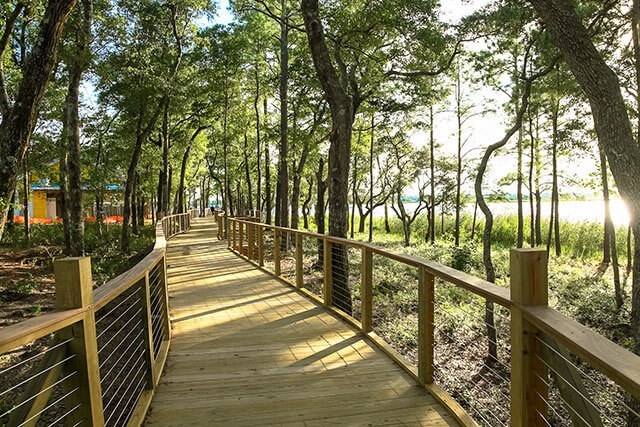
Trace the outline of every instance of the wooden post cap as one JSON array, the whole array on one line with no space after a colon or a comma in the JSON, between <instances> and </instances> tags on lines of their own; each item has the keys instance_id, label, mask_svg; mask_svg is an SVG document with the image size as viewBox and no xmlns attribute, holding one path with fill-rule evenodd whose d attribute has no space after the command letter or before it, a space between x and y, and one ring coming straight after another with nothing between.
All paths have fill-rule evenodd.
<instances>
[{"instance_id":1,"label":"wooden post cap","mask_svg":"<svg viewBox=\"0 0 640 427\"><path fill-rule=\"evenodd\" d=\"M79 258L65 258L54 261L54 267L56 298L56 308L61 309L81 308L91 305L93 301L92 276L91 269L91 261L90 257L83 257Z\"/></svg>"},{"instance_id":2,"label":"wooden post cap","mask_svg":"<svg viewBox=\"0 0 640 427\"><path fill-rule=\"evenodd\" d=\"M546 250L534 248L519 248L510 250L510 288L512 301L521 304L546 305L548 302L548 259Z\"/></svg>"}]
</instances>

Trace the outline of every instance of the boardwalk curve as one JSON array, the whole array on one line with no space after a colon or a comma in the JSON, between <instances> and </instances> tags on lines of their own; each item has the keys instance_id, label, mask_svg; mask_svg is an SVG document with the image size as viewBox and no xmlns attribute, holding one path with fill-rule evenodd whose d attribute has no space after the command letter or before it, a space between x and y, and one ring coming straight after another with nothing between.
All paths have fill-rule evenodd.
<instances>
[{"instance_id":1,"label":"boardwalk curve","mask_svg":"<svg viewBox=\"0 0 640 427\"><path fill-rule=\"evenodd\" d=\"M173 239L167 252L168 278L173 335L166 368L152 402L146 425L227 425L242 426L285 425L290 426L341 425L457 425L449 413L395 363L355 330L300 293L227 250L226 244L215 239L213 219L197 220L190 231Z\"/></svg>"}]
</instances>

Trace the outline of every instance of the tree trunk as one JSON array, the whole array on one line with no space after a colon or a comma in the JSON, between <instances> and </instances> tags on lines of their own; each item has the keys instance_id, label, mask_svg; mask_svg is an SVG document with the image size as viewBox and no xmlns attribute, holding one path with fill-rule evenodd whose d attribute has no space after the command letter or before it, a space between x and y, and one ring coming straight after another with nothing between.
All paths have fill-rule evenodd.
<instances>
[{"instance_id":1,"label":"tree trunk","mask_svg":"<svg viewBox=\"0 0 640 427\"><path fill-rule=\"evenodd\" d=\"M350 221L350 238L354 240L355 229L354 231L355 225L355 212L356 202L357 194L356 196L357 186L357 170L358 158L354 156L353 160L354 164L352 176L352 192L351 190L352 196L351 212ZM362 214L360 217L360 221L362 224ZM360 142L360 135L358 139Z\"/></svg>"},{"instance_id":2,"label":"tree trunk","mask_svg":"<svg viewBox=\"0 0 640 427\"><path fill-rule=\"evenodd\" d=\"M247 131L245 128L244 137L244 149L243 153L244 155L245 171L245 175L247 187L247 196L248 206L249 210L253 211L254 209L253 200L252 195L253 197L253 189L251 179L250 166L249 161L248 140Z\"/></svg>"},{"instance_id":3,"label":"tree trunk","mask_svg":"<svg viewBox=\"0 0 640 427\"><path fill-rule=\"evenodd\" d=\"M228 157L229 144L228 137L228 127L229 105L229 90L228 85L225 84L224 99L223 122L223 159L224 181L223 209L227 218L233 216L233 208L232 199L229 176Z\"/></svg>"},{"instance_id":4,"label":"tree trunk","mask_svg":"<svg viewBox=\"0 0 640 427\"><path fill-rule=\"evenodd\" d=\"M603 259L602 263L608 265L611 263L611 235L613 234L615 240L615 229L610 214L610 201L608 183L608 174L606 160L606 156L600 148L599 150L602 186L604 207L603 242ZM616 290L616 297L617 295L617 288Z\"/></svg>"},{"instance_id":5,"label":"tree trunk","mask_svg":"<svg viewBox=\"0 0 640 427\"><path fill-rule=\"evenodd\" d=\"M302 178L296 171L293 178L293 184L291 198L291 228L298 229L299 225L299 216L300 194L300 190ZM294 169L298 169L295 162L294 163Z\"/></svg>"},{"instance_id":6,"label":"tree trunk","mask_svg":"<svg viewBox=\"0 0 640 427\"><path fill-rule=\"evenodd\" d=\"M403 228L404 246L409 248L410 244L411 232L411 228L409 224L407 222L403 221Z\"/></svg>"},{"instance_id":7,"label":"tree trunk","mask_svg":"<svg viewBox=\"0 0 640 427\"><path fill-rule=\"evenodd\" d=\"M137 218L138 218L137 211L138 204L139 180L139 173L136 171L134 179L131 207L132 214L131 217L132 231L133 235L139 235L138 223Z\"/></svg>"},{"instance_id":8,"label":"tree trunk","mask_svg":"<svg viewBox=\"0 0 640 427\"><path fill-rule=\"evenodd\" d=\"M555 105L555 107L552 112L552 181L552 197L553 221L549 226L553 225L554 244L556 257L561 255L561 247L559 229L559 204L558 171L557 163L558 149L558 142L559 138L558 131L559 107L559 101Z\"/></svg>"},{"instance_id":9,"label":"tree trunk","mask_svg":"<svg viewBox=\"0 0 640 427\"><path fill-rule=\"evenodd\" d=\"M25 242L29 244L31 240L30 220L29 207L29 171L28 154L28 150L25 154L23 176L23 193L24 215L24 220ZM11 207L11 211L13 211L14 207Z\"/></svg>"},{"instance_id":10,"label":"tree trunk","mask_svg":"<svg viewBox=\"0 0 640 427\"><path fill-rule=\"evenodd\" d=\"M522 94L521 102L517 112L514 124L501 140L489 146L486 150L479 166L475 183L475 194L477 203L485 217L485 224L483 236L483 262L485 269L487 281L494 283L496 277L491 254L493 215L484 198L482 185L484 177L490 158L495 151L507 144L510 138L519 130L522 125L523 116L527 110L532 84L535 79L545 74L541 72L526 79ZM493 303L486 299L485 316L485 322L487 326L488 350L487 359L487 363L494 363L497 358L496 332L493 313L494 307ZM522 70L527 70L526 60Z\"/></svg>"},{"instance_id":11,"label":"tree trunk","mask_svg":"<svg viewBox=\"0 0 640 427\"><path fill-rule=\"evenodd\" d=\"M136 141L127 173L127 179L125 187L123 220L121 248L124 253L129 253L130 245L130 230L131 222L133 197L136 171L140 158L144 141L140 135L136 139Z\"/></svg>"},{"instance_id":12,"label":"tree trunk","mask_svg":"<svg viewBox=\"0 0 640 427\"><path fill-rule=\"evenodd\" d=\"M82 195L80 145L79 95L82 75L89 65L87 58L89 56L91 37L91 30L93 15L93 0L82 0L82 23L77 35L76 50L69 66L69 83L65 109L67 125L67 160L68 184L65 188L69 191L65 198L69 215L69 234L70 240L67 245L67 255L79 257L84 255L84 220L82 212Z\"/></svg>"},{"instance_id":13,"label":"tree trunk","mask_svg":"<svg viewBox=\"0 0 640 427\"><path fill-rule=\"evenodd\" d=\"M434 212L433 213L433 208L434 207L430 206L426 209L427 213L427 227L424 239L425 243L430 243L431 231L430 226L431 228L431 218Z\"/></svg>"},{"instance_id":14,"label":"tree trunk","mask_svg":"<svg viewBox=\"0 0 640 427\"><path fill-rule=\"evenodd\" d=\"M185 203L184 198L185 188L186 170L192 145L191 143L190 143L184 153L182 159L180 172L179 185L177 194L178 198L178 213L183 213L185 208ZM193 142L193 140L190 141Z\"/></svg>"},{"instance_id":15,"label":"tree trunk","mask_svg":"<svg viewBox=\"0 0 640 427\"><path fill-rule=\"evenodd\" d=\"M149 120L146 127L143 127L144 115L146 111L145 105L141 103L138 120L136 135L136 141L133 150L130 163L127 172L127 179L125 184L123 218L121 248L124 253L129 253L130 247L130 230L132 210L132 200L134 188L134 183L138 165L142 151L142 147L145 141L147 141L158 119L162 109L162 105L158 106Z\"/></svg>"},{"instance_id":16,"label":"tree trunk","mask_svg":"<svg viewBox=\"0 0 640 427\"><path fill-rule=\"evenodd\" d=\"M289 56L288 41L289 31L287 13L286 8L287 4L286 0L281 0L280 37L280 77L279 82L280 104L280 141L278 165L278 181L276 191L276 226L289 227L289 184L288 161L288 90L289 68Z\"/></svg>"},{"instance_id":17,"label":"tree trunk","mask_svg":"<svg viewBox=\"0 0 640 427\"><path fill-rule=\"evenodd\" d=\"M329 151L329 235L346 238L348 227L347 217L349 170L349 162L344 160L351 159L351 138L356 104L348 94L339 78L336 70L333 66L327 45L318 9L318 0L302 0L301 7L309 45L316 72L330 107L332 120L332 130L329 137L330 146ZM335 306L348 314L352 313L351 295L348 286L348 262L347 249L342 245L333 244L332 248L333 284L334 292L344 297L335 301ZM341 274L336 274L336 267L342 267Z\"/></svg>"},{"instance_id":18,"label":"tree trunk","mask_svg":"<svg viewBox=\"0 0 640 427\"><path fill-rule=\"evenodd\" d=\"M303 202L302 213L303 211L303 223L304 229L309 230L309 218L310 210L309 206L311 202L313 193L313 179L308 178L309 187L305 198Z\"/></svg>"},{"instance_id":19,"label":"tree trunk","mask_svg":"<svg viewBox=\"0 0 640 427\"><path fill-rule=\"evenodd\" d=\"M388 202L385 201L384 208L384 220L385 232L388 234L392 233L391 232L389 220L388 209Z\"/></svg>"},{"instance_id":20,"label":"tree trunk","mask_svg":"<svg viewBox=\"0 0 640 427\"><path fill-rule=\"evenodd\" d=\"M192 135L189 142L182 159L180 173L180 177L178 191L178 206L179 208L178 213L182 213L186 212L185 207L186 205L184 197L185 190L186 170L188 165L190 153L192 147L195 140L201 132L208 128L208 126L199 126L196 130Z\"/></svg>"},{"instance_id":21,"label":"tree trunk","mask_svg":"<svg viewBox=\"0 0 640 427\"><path fill-rule=\"evenodd\" d=\"M65 255L69 256L71 250L70 207L68 200L70 196L69 180L68 176L69 154L68 137L69 129L69 125L67 109L67 99L63 107L62 128L59 143L59 174L60 196L60 202L61 212L57 213L62 218L63 230L63 234L65 246L64 251Z\"/></svg>"},{"instance_id":22,"label":"tree trunk","mask_svg":"<svg viewBox=\"0 0 640 427\"><path fill-rule=\"evenodd\" d=\"M96 218L96 222L97 230L98 237L103 235L103 221L104 221L103 217L102 206L103 206L102 199L102 195L101 191L97 190L95 192Z\"/></svg>"},{"instance_id":23,"label":"tree trunk","mask_svg":"<svg viewBox=\"0 0 640 427\"><path fill-rule=\"evenodd\" d=\"M162 207L162 211L165 215L169 215L171 210L170 199L169 169L170 167L169 161L170 149L169 124L169 106L170 102L168 98L164 99L163 111L163 115L161 127L162 154L163 176L165 179L162 183L162 199L163 203Z\"/></svg>"},{"instance_id":24,"label":"tree trunk","mask_svg":"<svg viewBox=\"0 0 640 427\"><path fill-rule=\"evenodd\" d=\"M318 234L325 234L325 195L327 188L327 182L324 177L324 159L320 158L316 175L317 189L315 213L315 221ZM318 265L323 265L324 255L323 242L320 238L317 242L318 252Z\"/></svg>"},{"instance_id":25,"label":"tree trunk","mask_svg":"<svg viewBox=\"0 0 640 427\"><path fill-rule=\"evenodd\" d=\"M456 100L457 136L456 167L456 184L455 209L454 243L457 248L460 243L460 225L461 203L462 168L462 104L462 91L460 74L460 70L458 65L456 87L456 92L455 96ZM435 178L432 174L432 184L435 180Z\"/></svg>"},{"instance_id":26,"label":"tree trunk","mask_svg":"<svg viewBox=\"0 0 640 427\"><path fill-rule=\"evenodd\" d=\"M262 210L262 183L261 160L262 153L261 148L261 127L259 107L260 93L260 85L258 64L256 60L254 67L255 85L254 108L256 127L256 150L257 172L257 182L256 205L257 210Z\"/></svg>"},{"instance_id":27,"label":"tree trunk","mask_svg":"<svg viewBox=\"0 0 640 427\"><path fill-rule=\"evenodd\" d=\"M365 212L362 200L358 197L357 198L357 193L355 190L354 193L356 193L356 197L354 201L354 203L358 210L359 216L358 229L358 233L364 233L365 231L365 227L368 215L372 212L370 211Z\"/></svg>"},{"instance_id":28,"label":"tree trunk","mask_svg":"<svg viewBox=\"0 0 640 427\"><path fill-rule=\"evenodd\" d=\"M160 169L158 175L158 183L156 191L156 197L157 201L156 206L156 215L158 219L162 219L165 213L162 210L162 206L164 206L163 197L164 183L167 179L165 175L164 170Z\"/></svg>"},{"instance_id":29,"label":"tree trunk","mask_svg":"<svg viewBox=\"0 0 640 427\"><path fill-rule=\"evenodd\" d=\"M535 149L535 181L534 179L536 204L535 209L536 210L535 217L535 238L536 246L543 244L541 223L542 207L542 199L540 186L541 170L541 164L539 140L539 118L536 116L536 126Z\"/></svg>"},{"instance_id":30,"label":"tree trunk","mask_svg":"<svg viewBox=\"0 0 640 427\"><path fill-rule=\"evenodd\" d=\"M372 112L371 117L371 137L369 155L369 177L370 181L369 196L369 230L368 241L372 243L373 235L374 207L373 193L374 189L373 162L374 154L375 132L375 114L376 113Z\"/></svg>"},{"instance_id":31,"label":"tree trunk","mask_svg":"<svg viewBox=\"0 0 640 427\"><path fill-rule=\"evenodd\" d=\"M430 185L430 193L432 214L429 219L430 240L432 244L435 242L435 145L434 126L435 128L434 118L433 105L429 105L430 127L430 137L429 141L430 151L430 176L431 180ZM386 220L386 204L385 206L385 222ZM385 223L388 233L388 223Z\"/></svg>"},{"instance_id":32,"label":"tree trunk","mask_svg":"<svg viewBox=\"0 0 640 427\"><path fill-rule=\"evenodd\" d=\"M478 205L477 200L474 204L474 211L472 224L471 241L473 241L475 236L476 228L477 217Z\"/></svg>"},{"instance_id":33,"label":"tree trunk","mask_svg":"<svg viewBox=\"0 0 640 427\"><path fill-rule=\"evenodd\" d=\"M145 224L145 198L141 193L138 198L138 227L143 228ZM138 176L138 181L140 181L140 179Z\"/></svg>"},{"instance_id":34,"label":"tree trunk","mask_svg":"<svg viewBox=\"0 0 640 427\"><path fill-rule=\"evenodd\" d=\"M606 156L600 147L599 152L601 167L601 173L603 193L603 198L605 210L604 215L604 235L603 248L604 254L603 259L603 263L608 264L612 261L612 265L614 276L614 285L616 306L619 311L623 305L623 298L620 277L616 239L616 231L611 217L610 206L610 198L608 180L608 173Z\"/></svg>"},{"instance_id":35,"label":"tree trunk","mask_svg":"<svg viewBox=\"0 0 640 427\"><path fill-rule=\"evenodd\" d=\"M266 216L266 223L270 225L272 222L272 213L273 209L272 202L271 174L271 166L269 146L268 139L267 141L265 137L264 145L265 163L264 162L265 174L265 194ZM263 102L263 113L265 124L267 123L267 99L265 98Z\"/></svg>"},{"instance_id":36,"label":"tree trunk","mask_svg":"<svg viewBox=\"0 0 640 427\"><path fill-rule=\"evenodd\" d=\"M517 247L522 248L524 244L524 224L523 201L523 133L521 127L518 132L517 149Z\"/></svg>"},{"instance_id":37,"label":"tree trunk","mask_svg":"<svg viewBox=\"0 0 640 427\"><path fill-rule=\"evenodd\" d=\"M534 183L533 179L534 173L535 143L535 137L533 131L533 121L531 115L531 111L529 111L529 126L528 128L530 140L530 158L528 176L529 197L530 219L529 225L530 229L530 234L529 243L532 248L536 246L535 231L535 220L534 195Z\"/></svg>"},{"instance_id":38,"label":"tree trunk","mask_svg":"<svg viewBox=\"0 0 640 427\"><path fill-rule=\"evenodd\" d=\"M16 187L18 171L24 160L24 156L37 120L37 114L52 71L56 63L56 54L63 27L76 0L49 0L38 30L37 40L26 60L22 79L19 86L15 102L11 108L4 102L7 114L3 114L0 126L0 241L3 235L5 222L9 208L9 200Z\"/></svg>"},{"instance_id":39,"label":"tree trunk","mask_svg":"<svg viewBox=\"0 0 640 427\"><path fill-rule=\"evenodd\" d=\"M10 205L6 219L7 225L7 230L11 230L13 228L15 221L15 209L17 201L17 192L18 191L14 190L10 198L9 197Z\"/></svg>"},{"instance_id":40,"label":"tree trunk","mask_svg":"<svg viewBox=\"0 0 640 427\"><path fill-rule=\"evenodd\" d=\"M637 178L640 174L640 147L636 144L627 110L627 106L622 96L618 79L597 50L591 40L589 32L580 20L572 4L566 0L530 0L561 52L568 65L590 102L599 143L607 158L612 172L621 195L628 204L631 218L630 223L633 230L635 243L633 265L631 323L631 329L635 342L634 351L640 355L640 186ZM638 412L640 406L640 401L630 398L630 406ZM638 425L639 421L629 414L629 425Z\"/></svg>"},{"instance_id":41,"label":"tree trunk","mask_svg":"<svg viewBox=\"0 0 640 427\"><path fill-rule=\"evenodd\" d=\"M304 169L308 157L310 146L309 140L305 139L302 147L302 151L297 166L294 161L294 178L291 201L291 228L298 229L299 225L299 213L300 191Z\"/></svg>"}]
</instances>

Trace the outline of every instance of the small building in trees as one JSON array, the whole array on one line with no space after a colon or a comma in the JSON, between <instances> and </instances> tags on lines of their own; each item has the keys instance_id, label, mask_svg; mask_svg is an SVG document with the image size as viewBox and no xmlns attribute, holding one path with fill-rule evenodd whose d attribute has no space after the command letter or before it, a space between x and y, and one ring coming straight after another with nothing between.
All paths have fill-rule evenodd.
<instances>
[{"instance_id":1,"label":"small building in trees","mask_svg":"<svg viewBox=\"0 0 640 427\"><path fill-rule=\"evenodd\" d=\"M18 185L16 192L14 207L15 218L19 222L23 222L27 209L28 215L32 222L41 223L49 223L57 220L62 217L62 192L59 184L51 178L43 178L32 172L29 176L29 186L28 205L25 210L24 201L24 185ZM116 184L110 184L104 186L103 195L103 217L116 220L122 216L124 187ZM83 190L84 196L84 216L89 220L95 219L97 215L97 209L95 201L95 191L86 186ZM50 165L52 169L58 169L58 162ZM24 183L21 176L18 183Z\"/></svg>"}]
</instances>

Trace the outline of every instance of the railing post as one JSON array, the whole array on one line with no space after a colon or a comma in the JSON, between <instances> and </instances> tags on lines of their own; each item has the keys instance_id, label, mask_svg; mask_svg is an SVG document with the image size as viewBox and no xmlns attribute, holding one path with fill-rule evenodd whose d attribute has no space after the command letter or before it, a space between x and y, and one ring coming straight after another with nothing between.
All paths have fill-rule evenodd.
<instances>
[{"instance_id":1,"label":"railing post","mask_svg":"<svg viewBox=\"0 0 640 427\"><path fill-rule=\"evenodd\" d=\"M333 294L332 271L332 244L329 240L323 239L323 270L324 278L323 287L324 305L329 308L333 302Z\"/></svg>"},{"instance_id":2,"label":"railing post","mask_svg":"<svg viewBox=\"0 0 640 427\"><path fill-rule=\"evenodd\" d=\"M435 339L434 334L434 309L435 287L435 279L433 275L427 272L425 266L419 266L419 293L418 346L418 374L421 385L424 385L433 383L433 370L434 348Z\"/></svg>"},{"instance_id":3,"label":"railing post","mask_svg":"<svg viewBox=\"0 0 640 427\"><path fill-rule=\"evenodd\" d=\"M149 272L147 271L141 287L142 298L141 299L144 305L142 308L142 313L146 326L145 325L146 332L144 336L146 355L145 361L148 365L146 389L155 389L155 363L152 320L151 305L151 294L149 276Z\"/></svg>"},{"instance_id":4,"label":"railing post","mask_svg":"<svg viewBox=\"0 0 640 427\"><path fill-rule=\"evenodd\" d=\"M224 223L223 238L227 238L228 241L229 237L229 216L224 211L223 221Z\"/></svg>"},{"instance_id":5,"label":"railing post","mask_svg":"<svg viewBox=\"0 0 640 427\"><path fill-rule=\"evenodd\" d=\"M278 229L274 229L274 268L276 277L281 275L281 241L280 232Z\"/></svg>"},{"instance_id":6,"label":"railing post","mask_svg":"<svg viewBox=\"0 0 640 427\"><path fill-rule=\"evenodd\" d=\"M542 355L539 343L535 338L536 330L524 317L520 305L548 305L548 287L547 254L545 250L537 249L512 249L510 253L510 279L511 299L513 303L511 310L511 425L516 427L540 425L547 419L548 409L546 402L548 398L548 390L545 382L548 377L548 370L541 360Z\"/></svg>"},{"instance_id":7,"label":"railing post","mask_svg":"<svg viewBox=\"0 0 640 427\"><path fill-rule=\"evenodd\" d=\"M372 332L373 287L372 289L373 275L372 263L373 259L372 252L369 248L364 247L360 250L362 251L361 272L361 305L362 319L361 324L362 332L367 333Z\"/></svg>"},{"instance_id":8,"label":"railing post","mask_svg":"<svg viewBox=\"0 0 640 427\"><path fill-rule=\"evenodd\" d=\"M264 267L264 228L262 225L258 225L258 260L260 267Z\"/></svg>"},{"instance_id":9,"label":"railing post","mask_svg":"<svg viewBox=\"0 0 640 427\"><path fill-rule=\"evenodd\" d=\"M296 286L300 289L304 287L303 266L303 237L301 233L296 233L295 237L296 263Z\"/></svg>"},{"instance_id":10,"label":"railing post","mask_svg":"<svg viewBox=\"0 0 640 427\"><path fill-rule=\"evenodd\" d=\"M247 255L250 261L254 259L254 253L253 249L254 241L253 228L254 228L252 224L247 224L247 234L248 246Z\"/></svg>"},{"instance_id":11,"label":"railing post","mask_svg":"<svg viewBox=\"0 0 640 427\"><path fill-rule=\"evenodd\" d=\"M243 253L244 237L244 224L243 222L239 222L239 251L241 255Z\"/></svg>"},{"instance_id":12,"label":"railing post","mask_svg":"<svg viewBox=\"0 0 640 427\"><path fill-rule=\"evenodd\" d=\"M91 426L103 426L104 422L97 342L95 319L95 314L92 307L93 297L91 267L90 257L82 258L67 258L54 261L55 286L56 290L56 309L88 308L82 320L65 331L69 334L68 338L75 337L69 344L69 352L77 354L75 359L79 375L74 376L68 387L78 387L80 392L74 393L70 396L81 405L78 412L79 419L75 421L87 420Z\"/></svg>"},{"instance_id":13,"label":"railing post","mask_svg":"<svg viewBox=\"0 0 640 427\"><path fill-rule=\"evenodd\" d=\"M162 319L164 331L165 331L167 340L170 340L172 335L171 322L169 310L169 300L167 268L167 260L166 251L164 252L161 264L162 270L160 276L162 283L160 288L165 309L165 311Z\"/></svg>"},{"instance_id":14,"label":"railing post","mask_svg":"<svg viewBox=\"0 0 640 427\"><path fill-rule=\"evenodd\" d=\"M233 250L236 250L237 245L236 244L236 223L234 220L230 219L228 220L231 225L231 235L232 239L231 240L232 244L231 246Z\"/></svg>"}]
</instances>

